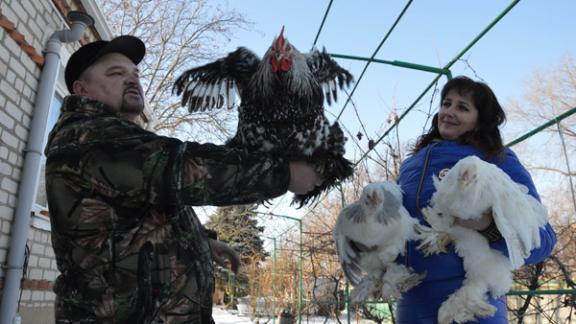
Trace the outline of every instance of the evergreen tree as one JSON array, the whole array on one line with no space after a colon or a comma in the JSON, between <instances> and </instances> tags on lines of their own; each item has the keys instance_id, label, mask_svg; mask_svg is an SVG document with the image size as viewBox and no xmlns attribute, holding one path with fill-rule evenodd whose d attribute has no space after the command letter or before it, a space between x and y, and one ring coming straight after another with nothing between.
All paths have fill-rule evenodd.
<instances>
[{"instance_id":1,"label":"evergreen tree","mask_svg":"<svg viewBox=\"0 0 576 324\"><path fill-rule=\"evenodd\" d=\"M228 243L240 256L243 263L264 261L268 255L263 246L264 242L260 236L264 230L264 226L259 226L256 217L257 213L255 204L249 205L240 205L223 207L219 207L214 214L210 216L205 226L216 231L218 235L218 239Z\"/></svg>"}]
</instances>

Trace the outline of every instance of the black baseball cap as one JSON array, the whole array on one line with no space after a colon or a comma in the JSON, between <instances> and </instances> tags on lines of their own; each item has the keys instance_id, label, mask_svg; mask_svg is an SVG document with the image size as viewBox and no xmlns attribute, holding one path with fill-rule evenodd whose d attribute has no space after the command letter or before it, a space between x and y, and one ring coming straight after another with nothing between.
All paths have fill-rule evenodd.
<instances>
[{"instance_id":1,"label":"black baseball cap","mask_svg":"<svg viewBox=\"0 0 576 324\"><path fill-rule=\"evenodd\" d=\"M128 35L123 35L115 38L109 41L105 41L101 40L86 44L72 54L65 68L65 82L70 93L73 93L72 85L88 67L95 63L98 59L107 54L112 53L119 53L125 55L136 65L143 59L146 50L144 44L139 38Z\"/></svg>"}]
</instances>

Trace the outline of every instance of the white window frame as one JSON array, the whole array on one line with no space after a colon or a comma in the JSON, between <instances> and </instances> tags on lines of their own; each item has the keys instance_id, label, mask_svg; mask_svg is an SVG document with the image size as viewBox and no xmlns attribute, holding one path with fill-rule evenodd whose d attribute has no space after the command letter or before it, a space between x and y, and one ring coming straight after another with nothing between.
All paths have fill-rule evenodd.
<instances>
[{"instance_id":1,"label":"white window frame","mask_svg":"<svg viewBox=\"0 0 576 324\"><path fill-rule=\"evenodd\" d=\"M31 226L47 231L51 231L50 219L49 218L47 201L45 205L43 205L38 203L38 193L45 190L40 180L38 183L36 190L37 195L33 204L32 209ZM54 113L57 117L60 109L60 105L53 106L54 98L59 98L60 103L68 92L65 87L62 78L58 77L56 84L55 91L53 100L50 104L50 110L47 122L52 121L48 126L47 124L43 148L45 146L48 136L56 120L50 120ZM41 166L41 172L43 172L46 159L42 151ZM60 74L64 74L62 65L60 69Z\"/></svg>"}]
</instances>

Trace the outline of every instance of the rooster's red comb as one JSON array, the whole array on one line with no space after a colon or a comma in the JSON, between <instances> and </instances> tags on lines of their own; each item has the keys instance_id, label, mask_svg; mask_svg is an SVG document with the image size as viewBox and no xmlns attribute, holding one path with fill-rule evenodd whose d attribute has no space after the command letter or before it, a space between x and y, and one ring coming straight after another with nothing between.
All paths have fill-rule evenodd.
<instances>
[{"instance_id":1,"label":"rooster's red comb","mask_svg":"<svg viewBox=\"0 0 576 324\"><path fill-rule=\"evenodd\" d=\"M283 25L280 34L277 39L275 44L275 48L279 50L283 48L285 43L285 39L283 35L284 30L284 26Z\"/></svg>"}]
</instances>

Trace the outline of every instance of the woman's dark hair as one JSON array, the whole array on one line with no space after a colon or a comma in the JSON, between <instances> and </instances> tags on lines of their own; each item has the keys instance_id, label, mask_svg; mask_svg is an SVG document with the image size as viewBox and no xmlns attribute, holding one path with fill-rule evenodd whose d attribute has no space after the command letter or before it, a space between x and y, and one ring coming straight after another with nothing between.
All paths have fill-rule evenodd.
<instances>
[{"instance_id":1,"label":"woman's dark hair","mask_svg":"<svg viewBox=\"0 0 576 324\"><path fill-rule=\"evenodd\" d=\"M503 152L504 148L500 132L498 128L506 119L505 113L502 108L492 90L484 83L475 81L465 76L458 76L448 81L443 88L441 92L441 103L448 93L454 89L461 95L466 95L472 93L471 98L478 111L478 120L476 128L461 135L457 140L459 143L472 145L480 149L485 153L487 158L492 158ZM438 113L436 113L433 118L431 127L427 133L419 137L413 149L413 153L417 152L435 140L442 139L438 127Z\"/></svg>"}]
</instances>

